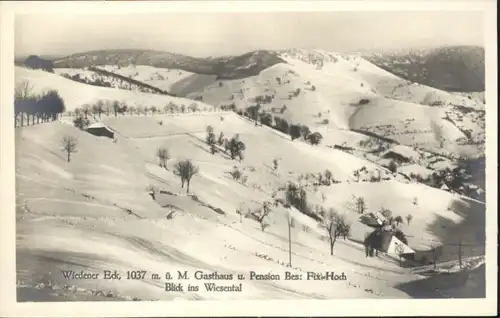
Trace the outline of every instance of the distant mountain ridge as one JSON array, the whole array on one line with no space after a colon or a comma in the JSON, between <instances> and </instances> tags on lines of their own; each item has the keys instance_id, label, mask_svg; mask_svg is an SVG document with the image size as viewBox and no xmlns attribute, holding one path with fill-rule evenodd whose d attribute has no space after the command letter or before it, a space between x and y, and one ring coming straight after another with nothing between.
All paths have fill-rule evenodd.
<instances>
[{"instance_id":1,"label":"distant mountain ridge","mask_svg":"<svg viewBox=\"0 0 500 318\"><path fill-rule=\"evenodd\" d=\"M405 53L395 53L367 54L363 56L371 62L381 68L409 81L429 86L446 91L463 92L480 92L485 90L485 64L484 59L485 51L483 47L475 46L467 46L448 46L428 50L412 51Z\"/></svg>"},{"instance_id":2,"label":"distant mountain ridge","mask_svg":"<svg viewBox=\"0 0 500 318\"><path fill-rule=\"evenodd\" d=\"M255 75L264 69L278 63L285 63L274 52L261 50L249 52L238 56L223 57L197 58L180 54L150 50L105 50L101 51L93 51L75 54L54 61L55 68L79 68L91 66L111 65L126 66L131 64L136 65L147 65L162 68L179 69L195 73L209 75L215 75L222 79L231 79L242 78Z\"/></svg>"},{"instance_id":3,"label":"distant mountain ridge","mask_svg":"<svg viewBox=\"0 0 500 318\"><path fill-rule=\"evenodd\" d=\"M171 69L178 69L203 75L212 75L220 79L239 79L259 74L263 70L279 63L287 63L279 56L285 52L300 52L300 49L277 50L257 50L235 56L230 56L198 58L175 53L152 50L130 49L117 49L115 50L100 50L78 53L52 60L55 68L80 68L92 66L113 65L124 66L131 65L143 65ZM480 92L485 90L485 79L484 48L476 46L448 46L439 48L424 50L410 50L405 53L365 53L360 56L379 67L409 81L448 91L461 92ZM318 65L334 57L333 52L314 50L315 54L313 58Z\"/></svg>"}]
</instances>

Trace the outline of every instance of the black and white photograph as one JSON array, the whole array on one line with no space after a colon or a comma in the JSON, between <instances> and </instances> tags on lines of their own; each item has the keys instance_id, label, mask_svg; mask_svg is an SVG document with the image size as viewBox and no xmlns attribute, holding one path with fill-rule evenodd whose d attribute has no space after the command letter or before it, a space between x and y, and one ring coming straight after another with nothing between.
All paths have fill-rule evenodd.
<instances>
[{"instance_id":1,"label":"black and white photograph","mask_svg":"<svg viewBox=\"0 0 500 318\"><path fill-rule=\"evenodd\" d=\"M488 266L496 273L496 254L488 254L496 245L496 178L496 132L487 131L486 122L496 124L496 83L488 82L487 71L495 67L484 62L495 40L488 42L487 11L494 2L477 0L477 8L463 9L472 2L452 1L447 10L384 9L364 10L362 1L351 1L358 9L337 11L332 3L329 10L237 10L235 5L218 4L205 11L186 0L181 11L170 11L168 2L156 1L164 10L133 11L143 1L93 3L84 10L56 10L58 5L48 2L46 7L14 2L10 18L12 55L3 47L2 69L7 62L13 75L2 77L2 101L2 142L8 129L13 144L10 153L2 145L2 157L12 158L11 177L2 180L2 189L13 188L1 220L8 220L15 272L8 274L16 283L10 293L16 304L84 302L82 309L95 303L124 302L141 306L180 300L199 305L206 301L290 301L299 307L302 301L381 300L487 300L495 304L496 294L486 296L497 278L486 275ZM494 307L481 306L475 314L494 313ZM411 314L431 313L435 305L428 305ZM266 1L254 3L265 8ZM0 10L9 10L5 1Z\"/></svg>"}]
</instances>

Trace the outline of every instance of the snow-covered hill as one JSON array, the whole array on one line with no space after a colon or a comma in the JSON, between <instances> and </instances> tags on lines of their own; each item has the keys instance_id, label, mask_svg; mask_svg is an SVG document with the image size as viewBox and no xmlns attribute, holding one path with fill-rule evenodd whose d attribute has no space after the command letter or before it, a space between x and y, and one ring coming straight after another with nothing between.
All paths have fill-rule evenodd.
<instances>
[{"instance_id":1,"label":"snow-covered hill","mask_svg":"<svg viewBox=\"0 0 500 318\"><path fill-rule=\"evenodd\" d=\"M97 101L110 102L117 101L133 107L155 107L161 110L170 103L187 106L195 104L200 108L206 108L210 106L201 102L193 101L188 99L156 94L145 93L123 89L116 88L95 86L77 82L63 77L56 74L49 73L39 70L32 70L21 67L15 67L15 81L17 85L28 82L32 88L34 94L40 94L51 89L55 89L59 92L65 103L67 111L72 111L85 105L94 105ZM80 74L82 78L92 79L94 72L83 70L79 70L75 71L63 69L59 71L63 73L76 74Z\"/></svg>"},{"instance_id":2,"label":"snow-covered hill","mask_svg":"<svg viewBox=\"0 0 500 318\"><path fill-rule=\"evenodd\" d=\"M273 208L269 228L262 232L257 222L244 218L241 224L236 209L253 209L272 199L272 192L287 180L296 180L301 174L318 172L328 168L341 182L329 187L307 188L309 203L337 208L352 225L352 239L361 241L370 228L357 221L359 214L352 209L353 195L365 197L370 212L383 206L397 213L411 212L414 216L412 223L403 227L411 246L418 249L449 239L455 226L471 221L447 208L452 201L460 199L444 191L395 181L376 183L356 183L350 176L350 170L369 163L335 150L313 150L309 145L290 142L264 127L258 129L233 114L225 115L223 122L217 114L205 115L163 116L161 128L156 122L158 117L138 116L104 119L105 123L118 133L118 142L93 136L63 123L49 123L18 130L18 239L19 253L18 278L25 285L50 282L55 285L73 284L83 289L111 290L120 296L161 299L198 297L211 300L218 294L200 293L196 294L164 293L162 285L149 280L120 282L67 281L58 276L59 269L112 268L124 270L134 268L157 272L182 269L190 271L199 269L235 273L247 273L250 269L265 272L283 273L287 268L280 264L287 263L287 245L286 210L279 207ZM385 297L406 297L395 288L395 284L419 279L398 266L396 260L385 257L378 259L365 258L363 247L353 241L339 240L332 256L328 255L328 244L323 240L325 233L311 218L296 213L296 223L293 233L293 272L322 271L333 268L350 276L341 289L307 282L295 283L290 281L245 283L245 292L238 294L224 294L230 298L291 298ZM217 132L222 131L227 135L238 133L247 146L246 156L242 163L232 162L221 154L211 155L202 140L206 124L212 124ZM196 197L186 196L177 176L157 165L155 151L160 146L166 146L173 155L167 166L181 158L190 158L200 169L200 173L194 177L191 188ZM69 164L58 150L60 137L70 135L78 138L78 152ZM237 165L249 179L245 184L233 180L227 174ZM282 156L277 177L268 166L275 156ZM160 191L155 202L147 193L148 185L155 185ZM450 227L445 231L426 231L441 223ZM226 214L221 215L206 206L218 207ZM419 206L412 205L413 196L419 197ZM171 220L165 217L173 211L177 212ZM469 227L471 240L476 233ZM379 279L387 280L387 284L381 285Z\"/></svg>"},{"instance_id":3,"label":"snow-covered hill","mask_svg":"<svg viewBox=\"0 0 500 318\"><path fill-rule=\"evenodd\" d=\"M105 70L117 74L139 81L169 92L172 90L172 85L193 74L193 73L181 70L158 68L152 66L142 65L131 65L122 67L110 65L106 65L99 67Z\"/></svg>"},{"instance_id":4,"label":"snow-covered hill","mask_svg":"<svg viewBox=\"0 0 500 318\"><path fill-rule=\"evenodd\" d=\"M205 81L204 85L191 85L192 92L184 92L188 98L200 100L213 105L224 106L233 105L240 109L245 109L249 106L260 105L260 110L286 119L290 123L299 123L323 134L328 144L341 144L345 142L352 147L356 146L350 142L344 130L355 130L375 134L409 146L419 147L436 153L475 156L482 153L484 144L484 105L482 100L469 98L465 95L453 94L418 84L413 84L377 67L359 56L343 55L322 51L289 50L281 52L279 56L287 63L278 63L264 70L258 75L236 80L219 80ZM197 76L192 76L188 79L194 82ZM460 118L458 123L452 118Z\"/></svg>"},{"instance_id":5,"label":"snow-covered hill","mask_svg":"<svg viewBox=\"0 0 500 318\"><path fill-rule=\"evenodd\" d=\"M18 287L48 290L52 293L84 293L146 299L239 299L403 298L412 297L398 286L424 278L400 266L398 259L389 254L367 259L361 240L373 229L360 222L355 199L364 198L367 213L389 208L393 216L413 215L412 221L397 225L407 235L408 245L419 252L428 253L434 246L444 246L438 261L457 260L457 232L462 242L474 246L460 252L462 256L484 255L484 204L452 193L407 180L361 155L327 147L334 144L367 142L371 138L352 130L369 132L390 121L395 129L382 135L413 145L416 141L432 146L434 141L430 136L438 130L448 141L460 134L440 117L444 108L420 105L410 101L382 96L375 81L360 82L364 77L350 67L351 60L338 56L320 66L283 54L288 63L275 65L254 76L239 80L223 80L187 96L201 95L203 101L85 85L45 72L16 68L16 83L31 82L36 93L51 89L57 90L70 110L102 100L117 100L129 105L162 107L170 103L188 105L196 102L200 109L231 102L242 108L252 104L257 96L272 95L270 104L261 102L261 107L267 111L287 105L285 111L274 110L289 121L305 124L325 134L325 142L315 147L266 126L257 126L250 120L233 112L202 112L148 116L102 116L99 120L115 132L116 140L95 136L76 128L67 120L16 128L17 244ZM123 271L135 269L156 273L179 270L245 274L251 271L284 275L285 271L301 274L334 270L347 276L347 280L319 284L313 280L245 281L242 293L184 292L164 292L164 283L153 279L115 281L67 280L60 275L61 269L78 271L89 268L98 271L111 268ZM276 200L284 197L283 188L290 181L304 188L311 212L334 209L352 226L350 239L339 238L331 256L326 232L315 219L292 208L286 208ZM227 139L236 135L247 145L242 160L233 160L220 149L213 155L205 141L207 125L212 126L217 137L222 133ZM189 158L201 170L193 178L189 195L172 169L176 161ZM265 231L254 219L242 215L262 208L265 202L273 203ZM77 150L69 163L61 150L61 138L72 135L77 141ZM296 223L292 230L292 267L287 267L289 259L287 217L290 212ZM159 167L156 154L159 147L166 147L171 154L166 169ZM318 174L324 175L328 169L335 183L324 185L318 184ZM406 131L404 120L414 118L407 129L435 129L421 134ZM243 175L238 181L230 175L236 168ZM366 72L377 73L378 69L366 65ZM185 283L200 284L191 278ZM379 176L378 181L370 180L373 175ZM448 151L457 151L453 143ZM316 123L326 118L330 123ZM398 136L403 132L411 136Z\"/></svg>"}]
</instances>

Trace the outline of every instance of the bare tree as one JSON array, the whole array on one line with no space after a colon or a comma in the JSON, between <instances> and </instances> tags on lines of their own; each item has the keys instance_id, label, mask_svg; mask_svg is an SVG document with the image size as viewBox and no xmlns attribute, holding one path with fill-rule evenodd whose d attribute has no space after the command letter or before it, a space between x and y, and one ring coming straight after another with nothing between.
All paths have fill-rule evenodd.
<instances>
[{"instance_id":1,"label":"bare tree","mask_svg":"<svg viewBox=\"0 0 500 318\"><path fill-rule=\"evenodd\" d=\"M92 111L94 114L98 114L99 118L101 118L101 117L104 112L105 105L103 101L102 100L98 100L94 106L92 107Z\"/></svg>"},{"instance_id":2,"label":"bare tree","mask_svg":"<svg viewBox=\"0 0 500 318\"><path fill-rule=\"evenodd\" d=\"M112 102L112 106L115 117L117 117L118 114L120 109L120 105L119 101L116 101L116 100Z\"/></svg>"},{"instance_id":3,"label":"bare tree","mask_svg":"<svg viewBox=\"0 0 500 318\"><path fill-rule=\"evenodd\" d=\"M359 214L363 214L364 213L366 209L366 205L365 201L363 197L358 197L356 200L356 210Z\"/></svg>"},{"instance_id":4,"label":"bare tree","mask_svg":"<svg viewBox=\"0 0 500 318\"><path fill-rule=\"evenodd\" d=\"M262 207L263 208L258 210L259 213L258 214L254 213L254 215L261 226L261 230L264 231L269 225L270 224L266 222L266 220L271 211L271 204L268 202L264 202Z\"/></svg>"},{"instance_id":5,"label":"bare tree","mask_svg":"<svg viewBox=\"0 0 500 318\"><path fill-rule=\"evenodd\" d=\"M242 223L243 219L243 211L241 207L240 207L238 208L237 208L236 212L240 217L240 223Z\"/></svg>"},{"instance_id":6,"label":"bare tree","mask_svg":"<svg viewBox=\"0 0 500 318\"><path fill-rule=\"evenodd\" d=\"M394 217L394 223L395 221L398 226L400 224L403 223L403 218L401 216L398 216Z\"/></svg>"},{"instance_id":7,"label":"bare tree","mask_svg":"<svg viewBox=\"0 0 500 318\"><path fill-rule=\"evenodd\" d=\"M67 156L67 162L70 162L71 158L71 154L77 152L77 141L76 137L70 136L64 136L62 140L61 139L62 151L66 152Z\"/></svg>"},{"instance_id":8,"label":"bare tree","mask_svg":"<svg viewBox=\"0 0 500 318\"><path fill-rule=\"evenodd\" d=\"M413 218L414 217L410 214L409 213L406 217L407 223L409 225L411 221Z\"/></svg>"},{"instance_id":9,"label":"bare tree","mask_svg":"<svg viewBox=\"0 0 500 318\"><path fill-rule=\"evenodd\" d=\"M217 142L219 146L223 146L224 142L224 135L222 131L220 134Z\"/></svg>"},{"instance_id":10,"label":"bare tree","mask_svg":"<svg viewBox=\"0 0 500 318\"><path fill-rule=\"evenodd\" d=\"M91 112L92 110L90 105L86 104L84 105L83 105L81 109L82 109L83 115L84 113L85 118L88 118L88 116Z\"/></svg>"},{"instance_id":11,"label":"bare tree","mask_svg":"<svg viewBox=\"0 0 500 318\"><path fill-rule=\"evenodd\" d=\"M327 169L326 171L325 169L324 176L324 182L326 185L330 185L331 183L332 176L332 172L331 171Z\"/></svg>"},{"instance_id":12,"label":"bare tree","mask_svg":"<svg viewBox=\"0 0 500 318\"><path fill-rule=\"evenodd\" d=\"M330 252L333 256L333 249L335 244L338 237L345 234L346 237L350 231L350 226L346 222L344 216L338 214L334 209L330 209L327 215L324 226L328 233L330 246Z\"/></svg>"},{"instance_id":13,"label":"bare tree","mask_svg":"<svg viewBox=\"0 0 500 318\"><path fill-rule=\"evenodd\" d=\"M192 160L184 160L176 163L174 167L174 173L180 177L182 185L181 186L183 189L185 182L187 185L187 193L189 193L190 182L193 176L199 172L199 168L194 165L191 161Z\"/></svg>"},{"instance_id":14,"label":"bare tree","mask_svg":"<svg viewBox=\"0 0 500 318\"><path fill-rule=\"evenodd\" d=\"M160 160L159 166L168 170L167 165L167 161L171 158L168 149L164 147L161 147L157 149L157 151L156 155L159 159L159 162Z\"/></svg>"},{"instance_id":15,"label":"bare tree","mask_svg":"<svg viewBox=\"0 0 500 318\"><path fill-rule=\"evenodd\" d=\"M25 99L29 98L33 96L33 86L27 81L23 81L23 82L15 87L15 99Z\"/></svg>"}]
</instances>

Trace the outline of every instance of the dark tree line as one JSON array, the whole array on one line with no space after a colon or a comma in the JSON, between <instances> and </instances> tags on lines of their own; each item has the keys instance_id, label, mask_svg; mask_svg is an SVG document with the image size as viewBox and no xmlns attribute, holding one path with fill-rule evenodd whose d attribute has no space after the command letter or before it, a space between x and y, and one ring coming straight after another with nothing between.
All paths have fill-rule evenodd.
<instances>
[{"instance_id":1,"label":"dark tree line","mask_svg":"<svg viewBox=\"0 0 500 318\"><path fill-rule=\"evenodd\" d=\"M34 55L30 55L24 62L24 65L29 68L34 69L40 69L49 72L54 73L53 67L54 69L53 63L52 61L43 59L38 56Z\"/></svg>"},{"instance_id":2,"label":"dark tree line","mask_svg":"<svg viewBox=\"0 0 500 318\"><path fill-rule=\"evenodd\" d=\"M14 110L16 126L21 126L33 124L43 122L53 121L57 119L59 115L65 111L65 105L63 100L56 90L51 90L39 95L32 94L32 88L28 82L24 82L17 86L15 91ZM26 117L26 124L24 121Z\"/></svg>"},{"instance_id":3,"label":"dark tree line","mask_svg":"<svg viewBox=\"0 0 500 318\"><path fill-rule=\"evenodd\" d=\"M247 107L245 111L241 110L235 110L234 107L228 109L234 111L240 115L248 118L254 121L256 126L260 121L260 126L265 125L286 134L291 136L292 141L302 137L306 141L312 145L318 145L324 137L318 132L312 132L306 125L294 124L290 124L284 119L278 116L273 116L269 113L261 111L261 107L258 103L257 105ZM285 105L283 109L287 109Z\"/></svg>"}]
</instances>

